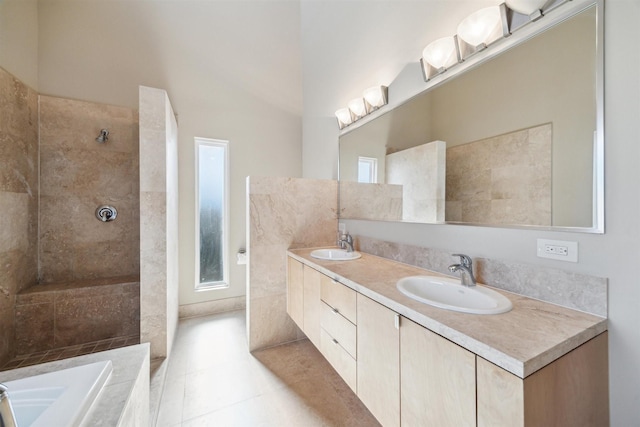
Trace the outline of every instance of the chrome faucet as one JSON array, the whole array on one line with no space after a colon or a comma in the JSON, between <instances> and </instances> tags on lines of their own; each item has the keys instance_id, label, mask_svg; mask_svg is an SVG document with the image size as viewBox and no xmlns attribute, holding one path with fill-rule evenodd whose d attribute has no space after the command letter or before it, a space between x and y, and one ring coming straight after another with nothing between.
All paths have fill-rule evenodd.
<instances>
[{"instance_id":1,"label":"chrome faucet","mask_svg":"<svg viewBox=\"0 0 640 427\"><path fill-rule=\"evenodd\" d=\"M348 252L353 252L354 250L353 243L353 239L351 235L348 233L344 233L341 237L338 243L341 248L346 250Z\"/></svg>"},{"instance_id":2,"label":"chrome faucet","mask_svg":"<svg viewBox=\"0 0 640 427\"><path fill-rule=\"evenodd\" d=\"M17 425L14 412L10 402L8 392L8 388L4 385L0 383L0 427L16 427Z\"/></svg>"},{"instance_id":3,"label":"chrome faucet","mask_svg":"<svg viewBox=\"0 0 640 427\"><path fill-rule=\"evenodd\" d=\"M461 283L464 286L471 287L476 285L476 280L473 273L473 269L472 260L469 256L462 254L453 254L453 256L460 257L460 264L453 264L448 267L452 273L460 271Z\"/></svg>"}]
</instances>

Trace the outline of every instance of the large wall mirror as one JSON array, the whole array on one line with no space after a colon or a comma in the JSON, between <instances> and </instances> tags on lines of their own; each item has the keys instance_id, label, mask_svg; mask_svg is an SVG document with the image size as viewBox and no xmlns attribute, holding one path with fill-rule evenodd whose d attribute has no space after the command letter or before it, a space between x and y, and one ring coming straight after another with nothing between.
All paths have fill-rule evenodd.
<instances>
[{"instance_id":1,"label":"large wall mirror","mask_svg":"<svg viewBox=\"0 0 640 427\"><path fill-rule=\"evenodd\" d=\"M496 55L489 55L479 64L445 79L401 105L353 129L345 128L340 137L340 218L436 223L452 223L535 228L604 233L603 206L602 54L601 3L573 7L570 13Z\"/></svg>"}]
</instances>

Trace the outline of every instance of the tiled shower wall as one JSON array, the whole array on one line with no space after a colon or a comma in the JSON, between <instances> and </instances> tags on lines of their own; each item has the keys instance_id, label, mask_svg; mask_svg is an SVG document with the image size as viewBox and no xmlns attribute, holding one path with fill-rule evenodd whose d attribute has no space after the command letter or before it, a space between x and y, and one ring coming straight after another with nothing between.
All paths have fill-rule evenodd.
<instances>
[{"instance_id":1,"label":"tiled shower wall","mask_svg":"<svg viewBox=\"0 0 640 427\"><path fill-rule=\"evenodd\" d=\"M362 183L342 180L338 182L339 190L339 214L340 218L351 219L366 219L386 221L401 221L403 217L403 189L402 185Z\"/></svg>"},{"instance_id":2,"label":"tiled shower wall","mask_svg":"<svg viewBox=\"0 0 640 427\"><path fill-rule=\"evenodd\" d=\"M178 320L178 216L177 125L176 118L166 91L154 88L139 86L140 117L140 213L144 220L140 227L141 240L140 299L140 324L141 342L150 342L151 359L169 356Z\"/></svg>"},{"instance_id":3,"label":"tiled shower wall","mask_svg":"<svg viewBox=\"0 0 640 427\"><path fill-rule=\"evenodd\" d=\"M403 186L403 197L402 220L412 222L426 222L430 223L444 221L445 213L446 142L442 141L435 141L386 155L385 180L388 184L395 184Z\"/></svg>"},{"instance_id":4,"label":"tiled shower wall","mask_svg":"<svg viewBox=\"0 0 640 427\"><path fill-rule=\"evenodd\" d=\"M139 234L138 115L135 109L45 96L40 96L40 272L41 283L63 282L106 277L137 276L139 272ZM103 223L94 216L96 208L102 205L113 205L118 212L117 220ZM101 145L95 140L102 128L109 130L109 141Z\"/></svg>"},{"instance_id":5,"label":"tiled shower wall","mask_svg":"<svg viewBox=\"0 0 640 427\"><path fill-rule=\"evenodd\" d=\"M247 288L247 333L250 351L295 340L304 336L286 313L286 249L291 248L330 246L336 245L337 233L337 181L325 180L267 177L248 177L247 182L248 255Z\"/></svg>"},{"instance_id":6,"label":"tiled shower wall","mask_svg":"<svg viewBox=\"0 0 640 427\"><path fill-rule=\"evenodd\" d=\"M38 183L38 96L36 92L15 78L4 70L0 68L0 365L4 363L10 356L14 324L14 306L16 295L19 291L36 283L37 277Z\"/></svg>"},{"instance_id":7,"label":"tiled shower wall","mask_svg":"<svg viewBox=\"0 0 640 427\"><path fill-rule=\"evenodd\" d=\"M452 147L446 150L446 221L492 224L511 224L547 226L552 224L551 206L552 142L552 124L546 124Z\"/></svg>"}]
</instances>

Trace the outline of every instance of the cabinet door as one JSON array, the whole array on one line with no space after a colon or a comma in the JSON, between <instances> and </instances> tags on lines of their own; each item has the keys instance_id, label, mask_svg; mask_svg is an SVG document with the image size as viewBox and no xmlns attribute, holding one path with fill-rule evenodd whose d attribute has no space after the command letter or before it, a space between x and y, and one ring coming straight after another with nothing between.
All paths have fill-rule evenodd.
<instances>
[{"instance_id":1,"label":"cabinet door","mask_svg":"<svg viewBox=\"0 0 640 427\"><path fill-rule=\"evenodd\" d=\"M477 356L478 427L492 426L609 426L608 359L608 334L604 332L541 369L528 376L524 380Z\"/></svg>"},{"instance_id":2,"label":"cabinet door","mask_svg":"<svg viewBox=\"0 0 640 427\"><path fill-rule=\"evenodd\" d=\"M303 264L296 260L288 256L287 283L287 312L289 315L300 328L303 329Z\"/></svg>"},{"instance_id":3,"label":"cabinet door","mask_svg":"<svg viewBox=\"0 0 640 427\"><path fill-rule=\"evenodd\" d=\"M401 415L402 426L476 426L475 355L459 346L403 317L400 330L401 376Z\"/></svg>"},{"instance_id":4,"label":"cabinet door","mask_svg":"<svg viewBox=\"0 0 640 427\"><path fill-rule=\"evenodd\" d=\"M491 427L496 426L525 427L524 408L524 391L522 379L480 357L477 357L477 389L478 393L477 406L477 427Z\"/></svg>"},{"instance_id":5,"label":"cabinet door","mask_svg":"<svg viewBox=\"0 0 640 427\"><path fill-rule=\"evenodd\" d=\"M357 298L357 388L358 395L361 400L382 425L386 427L399 426L400 422L400 401L399 328L399 314L358 293Z\"/></svg>"},{"instance_id":6,"label":"cabinet door","mask_svg":"<svg viewBox=\"0 0 640 427\"><path fill-rule=\"evenodd\" d=\"M303 331L313 344L319 349L320 348L321 308L321 283L323 279L330 280L328 277L305 265L303 269L303 317L304 321L303 326Z\"/></svg>"}]
</instances>

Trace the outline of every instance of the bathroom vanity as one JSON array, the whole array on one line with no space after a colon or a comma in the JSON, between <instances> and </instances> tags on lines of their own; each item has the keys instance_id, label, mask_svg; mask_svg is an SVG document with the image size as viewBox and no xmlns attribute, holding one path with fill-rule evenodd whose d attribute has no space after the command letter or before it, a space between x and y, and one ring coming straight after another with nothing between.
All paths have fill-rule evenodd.
<instances>
[{"instance_id":1,"label":"bathroom vanity","mask_svg":"<svg viewBox=\"0 0 640 427\"><path fill-rule=\"evenodd\" d=\"M367 254L354 261L326 261L310 257L311 249L288 250L287 312L383 426L433 425L442 426L541 426L561 425L602 426L609 424L607 322L604 318L495 289L512 300L513 308L510 312L496 315L477 315L448 311L417 302L398 291L395 283L403 277L441 274Z\"/></svg>"}]
</instances>

